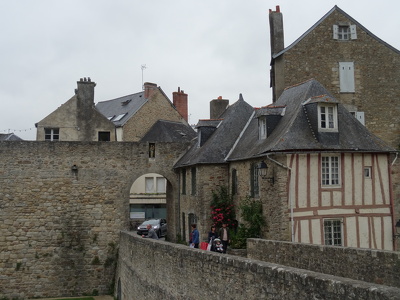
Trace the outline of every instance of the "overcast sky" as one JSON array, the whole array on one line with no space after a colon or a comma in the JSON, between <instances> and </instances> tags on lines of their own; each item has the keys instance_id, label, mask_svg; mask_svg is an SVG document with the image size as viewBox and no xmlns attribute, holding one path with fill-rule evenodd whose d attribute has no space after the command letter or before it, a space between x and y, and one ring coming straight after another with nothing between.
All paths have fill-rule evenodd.
<instances>
[{"instance_id":1,"label":"overcast sky","mask_svg":"<svg viewBox=\"0 0 400 300\"><path fill-rule=\"evenodd\" d=\"M98 84L95 89L95 103L142 91L142 65L146 65L143 74L144 81L157 83L172 101L172 93L180 87L189 97L189 120L192 125L199 120L209 118L209 102L219 96L234 102L238 99L240 92L249 104L256 107L271 104L271 91L269 84L270 45L268 11L279 4L283 15L286 47L293 42L332 8L337 5L373 33L394 47L400 50L400 0L367 1L363 0L305 0L301 1L289 0L270 1L262 0L144 0L24 0L12 1L0 0L0 112L0 133L13 132L24 139L35 140L36 130L34 125L72 97L79 78L89 77Z\"/></svg>"}]
</instances>

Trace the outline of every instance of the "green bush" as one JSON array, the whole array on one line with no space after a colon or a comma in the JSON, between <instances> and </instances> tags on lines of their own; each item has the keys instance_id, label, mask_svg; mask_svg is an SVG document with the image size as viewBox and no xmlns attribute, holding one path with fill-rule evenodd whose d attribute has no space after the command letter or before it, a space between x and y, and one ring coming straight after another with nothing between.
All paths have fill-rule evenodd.
<instances>
[{"instance_id":1,"label":"green bush","mask_svg":"<svg viewBox=\"0 0 400 300\"><path fill-rule=\"evenodd\" d=\"M230 246L235 249L246 249L246 238L257 238L261 237L262 228L266 225L262 210L262 202L253 198L247 197L241 201L241 205L239 207L241 214L244 223L239 226L236 232L232 234Z\"/></svg>"}]
</instances>

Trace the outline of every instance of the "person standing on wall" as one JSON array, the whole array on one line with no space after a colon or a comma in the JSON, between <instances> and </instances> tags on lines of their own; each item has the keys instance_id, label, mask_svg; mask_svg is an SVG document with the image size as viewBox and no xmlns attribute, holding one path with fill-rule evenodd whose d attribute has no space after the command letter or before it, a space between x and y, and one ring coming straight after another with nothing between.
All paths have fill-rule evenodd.
<instances>
[{"instance_id":1,"label":"person standing on wall","mask_svg":"<svg viewBox=\"0 0 400 300\"><path fill-rule=\"evenodd\" d=\"M192 233L191 237L190 246L193 248L199 248L199 233L196 227L198 226L195 224L193 224L191 225L192 229Z\"/></svg>"},{"instance_id":2,"label":"person standing on wall","mask_svg":"<svg viewBox=\"0 0 400 300\"><path fill-rule=\"evenodd\" d=\"M224 223L223 225L222 223L222 228L219 229L219 239L221 239L223 247L223 253L226 253L227 249L228 244L229 246L230 239L230 235L229 230L226 223Z\"/></svg>"}]
</instances>

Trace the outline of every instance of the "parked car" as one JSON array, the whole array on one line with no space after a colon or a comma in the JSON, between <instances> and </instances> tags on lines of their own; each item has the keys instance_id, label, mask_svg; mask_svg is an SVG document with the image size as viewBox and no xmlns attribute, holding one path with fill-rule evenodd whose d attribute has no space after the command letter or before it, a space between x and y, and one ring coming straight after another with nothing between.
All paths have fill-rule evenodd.
<instances>
[{"instance_id":1,"label":"parked car","mask_svg":"<svg viewBox=\"0 0 400 300\"><path fill-rule=\"evenodd\" d=\"M153 228L158 236L158 237L162 237L166 236L167 232L167 223L165 219L151 219L144 221L142 224L137 227L137 234L140 235L147 235L148 233L147 226L148 224L152 225Z\"/></svg>"}]
</instances>

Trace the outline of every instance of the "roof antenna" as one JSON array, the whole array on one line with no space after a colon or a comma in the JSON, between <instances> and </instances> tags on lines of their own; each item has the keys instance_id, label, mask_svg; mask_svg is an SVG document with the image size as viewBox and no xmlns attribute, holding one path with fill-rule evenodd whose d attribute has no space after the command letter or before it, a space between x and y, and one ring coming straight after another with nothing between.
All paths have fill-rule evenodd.
<instances>
[{"instance_id":1,"label":"roof antenna","mask_svg":"<svg viewBox=\"0 0 400 300\"><path fill-rule=\"evenodd\" d=\"M143 77L144 69L148 68L146 66L146 64L142 65L141 64L142 76L142 90L144 90L144 86Z\"/></svg>"}]
</instances>

